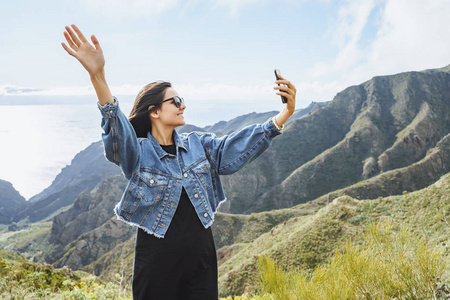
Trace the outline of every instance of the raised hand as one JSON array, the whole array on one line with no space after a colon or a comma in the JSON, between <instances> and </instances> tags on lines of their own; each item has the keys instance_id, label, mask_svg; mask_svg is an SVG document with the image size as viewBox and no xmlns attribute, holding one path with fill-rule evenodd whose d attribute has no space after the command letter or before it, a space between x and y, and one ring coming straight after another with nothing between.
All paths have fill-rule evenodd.
<instances>
[{"instance_id":1,"label":"raised hand","mask_svg":"<svg viewBox=\"0 0 450 300\"><path fill-rule=\"evenodd\" d=\"M283 84L287 86L280 85L280 86L277 85L273 88L280 90L275 94L283 96L287 98L286 109L292 114L294 113L295 109L295 99L296 93L297 91L295 87L291 82L287 80L278 73L278 75L280 79L275 81L276 84Z\"/></svg>"},{"instance_id":2,"label":"raised hand","mask_svg":"<svg viewBox=\"0 0 450 300\"><path fill-rule=\"evenodd\" d=\"M64 35L70 48L64 43L61 43L62 47L66 50L68 54L76 58L83 66L89 73L93 77L102 72L105 64L105 60L103 54L103 52L97 39L93 34L91 37L92 43L94 44L95 48L91 45L78 28L73 24L71 25L75 33L69 26L65 26L66 32L65 30Z\"/></svg>"},{"instance_id":3,"label":"raised hand","mask_svg":"<svg viewBox=\"0 0 450 300\"><path fill-rule=\"evenodd\" d=\"M286 105L282 111L275 117L278 125L282 126L295 111L295 99L297 90L295 86L291 82L287 80L278 73L279 79L274 82L277 84L285 84L280 86L276 85L273 89L278 90L277 95L285 96L287 99Z\"/></svg>"}]
</instances>

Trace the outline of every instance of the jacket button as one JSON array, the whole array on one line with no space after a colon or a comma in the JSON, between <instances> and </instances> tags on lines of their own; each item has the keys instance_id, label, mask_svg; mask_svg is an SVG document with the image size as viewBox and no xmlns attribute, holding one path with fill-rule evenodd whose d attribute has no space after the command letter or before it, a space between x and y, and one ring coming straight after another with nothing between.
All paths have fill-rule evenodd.
<instances>
[{"instance_id":1,"label":"jacket button","mask_svg":"<svg viewBox=\"0 0 450 300\"><path fill-rule=\"evenodd\" d=\"M205 218L208 217L208 213L204 213L204 216Z\"/></svg>"},{"instance_id":2,"label":"jacket button","mask_svg":"<svg viewBox=\"0 0 450 300\"><path fill-rule=\"evenodd\" d=\"M194 198L198 198L199 197L197 193L196 195L195 193Z\"/></svg>"},{"instance_id":3,"label":"jacket button","mask_svg":"<svg viewBox=\"0 0 450 300\"><path fill-rule=\"evenodd\" d=\"M186 173L185 172L183 176L186 178L188 177L188 174Z\"/></svg>"},{"instance_id":4,"label":"jacket button","mask_svg":"<svg viewBox=\"0 0 450 300\"><path fill-rule=\"evenodd\" d=\"M152 180L151 178L150 183L153 184L154 182L153 178Z\"/></svg>"}]
</instances>

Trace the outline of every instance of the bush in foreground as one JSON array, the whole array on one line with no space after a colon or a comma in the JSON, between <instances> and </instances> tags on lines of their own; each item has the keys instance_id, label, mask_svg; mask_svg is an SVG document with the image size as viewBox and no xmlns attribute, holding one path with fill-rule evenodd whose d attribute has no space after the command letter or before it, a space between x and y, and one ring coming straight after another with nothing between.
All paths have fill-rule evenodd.
<instances>
[{"instance_id":1,"label":"bush in foreground","mask_svg":"<svg viewBox=\"0 0 450 300\"><path fill-rule=\"evenodd\" d=\"M303 271L285 271L279 268L273 260L265 256L259 258L258 265L260 277L260 294L249 299L256 300L271 299L275 300L302 299L404 299L412 300L417 299L447 299L450 295L450 290L447 284L440 283L439 279L445 271L445 265L442 255L435 249L429 246L424 238L415 238L406 227L395 228L392 223L378 223L367 226L364 235L364 245L360 248L348 242L338 249L328 265L318 267L310 274Z\"/></svg>"},{"instance_id":2,"label":"bush in foreground","mask_svg":"<svg viewBox=\"0 0 450 300\"><path fill-rule=\"evenodd\" d=\"M131 294L129 290L125 289L119 277L115 282L103 283L95 276L79 271L73 272L69 268L55 269L52 265L32 263L26 260L16 254L7 252L0 249L0 299L54 299L79 300L90 299L131 299Z\"/></svg>"}]
</instances>

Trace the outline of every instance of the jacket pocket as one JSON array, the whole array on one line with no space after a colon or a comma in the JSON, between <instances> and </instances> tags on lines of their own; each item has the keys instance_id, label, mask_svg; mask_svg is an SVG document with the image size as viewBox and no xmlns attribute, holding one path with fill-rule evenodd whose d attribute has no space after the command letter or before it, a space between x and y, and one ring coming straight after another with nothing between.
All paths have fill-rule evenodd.
<instances>
[{"instance_id":1,"label":"jacket pocket","mask_svg":"<svg viewBox=\"0 0 450 300\"><path fill-rule=\"evenodd\" d=\"M120 214L125 220L140 224L163 198L169 182L169 178L166 176L141 170L139 173L134 175L125 193L124 201L121 209Z\"/></svg>"},{"instance_id":2,"label":"jacket pocket","mask_svg":"<svg viewBox=\"0 0 450 300\"><path fill-rule=\"evenodd\" d=\"M155 203L162 200L165 191L168 184L168 177L163 175L149 172L145 171L141 171L139 174L139 180L138 187L136 191L135 196L144 201L148 203Z\"/></svg>"},{"instance_id":3,"label":"jacket pocket","mask_svg":"<svg viewBox=\"0 0 450 300\"><path fill-rule=\"evenodd\" d=\"M211 166L208 160L206 159L205 159L192 168L192 171L195 175L197 180L206 188L211 188L212 186L211 170Z\"/></svg>"}]
</instances>

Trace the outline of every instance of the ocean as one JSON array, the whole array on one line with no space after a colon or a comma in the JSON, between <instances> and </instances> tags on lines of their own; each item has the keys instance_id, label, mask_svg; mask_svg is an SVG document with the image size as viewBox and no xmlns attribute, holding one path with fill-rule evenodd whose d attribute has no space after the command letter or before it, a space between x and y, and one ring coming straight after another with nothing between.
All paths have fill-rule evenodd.
<instances>
[{"instance_id":1,"label":"ocean","mask_svg":"<svg viewBox=\"0 0 450 300\"><path fill-rule=\"evenodd\" d=\"M16 190L27 199L39 193L51 184L64 166L69 165L74 156L92 143L101 140L101 116L96 104L95 96L65 98L63 102L60 97L9 96L0 98L0 179L11 182ZM239 101L210 101L202 100L194 101L188 100L185 116L186 123L202 127L213 124L222 120L229 120L240 115L253 112L264 112L280 108L279 103L253 100ZM133 97L119 97L120 107L127 116L132 108Z\"/></svg>"},{"instance_id":2,"label":"ocean","mask_svg":"<svg viewBox=\"0 0 450 300\"><path fill-rule=\"evenodd\" d=\"M101 117L95 103L89 104L39 105L30 105L0 106L0 138L1 142L0 153L0 179L11 182L16 190L27 199L40 192L51 184L53 180L63 167L69 164L76 154L94 142L100 140L102 131L100 125ZM122 108L128 114L131 106Z\"/></svg>"}]
</instances>

